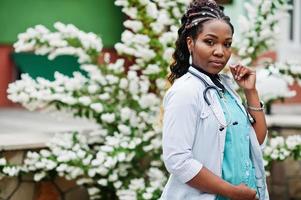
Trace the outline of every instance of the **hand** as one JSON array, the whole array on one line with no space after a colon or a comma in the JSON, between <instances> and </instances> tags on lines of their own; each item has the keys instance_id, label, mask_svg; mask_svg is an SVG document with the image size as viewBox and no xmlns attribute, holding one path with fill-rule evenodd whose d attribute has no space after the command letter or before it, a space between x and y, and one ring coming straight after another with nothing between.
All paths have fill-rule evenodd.
<instances>
[{"instance_id":1,"label":"hand","mask_svg":"<svg viewBox=\"0 0 301 200\"><path fill-rule=\"evenodd\" d=\"M233 194L230 198L232 199L230 200L258 200L258 198L256 196L256 191L250 188L243 184L241 184L233 187L235 188Z\"/></svg>"},{"instance_id":2,"label":"hand","mask_svg":"<svg viewBox=\"0 0 301 200\"><path fill-rule=\"evenodd\" d=\"M255 89L256 79L256 75L255 71L249 68L239 64L235 65L230 65L230 70L236 82L239 86L245 90L250 90Z\"/></svg>"}]
</instances>

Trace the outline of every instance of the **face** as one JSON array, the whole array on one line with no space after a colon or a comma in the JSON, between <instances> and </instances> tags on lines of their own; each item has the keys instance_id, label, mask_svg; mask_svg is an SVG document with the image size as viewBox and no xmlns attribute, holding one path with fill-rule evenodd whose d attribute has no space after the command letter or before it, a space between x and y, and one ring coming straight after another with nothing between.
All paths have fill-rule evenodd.
<instances>
[{"instance_id":1,"label":"face","mask_svg":"<svg viewBox=\"0 0 301 200\"><path fill-rule=\"evenodd\" d=\"M188 48L192 54L192 59L194 64L198 66L204 70L212 74L216 74L220 72L224 67L228 61L231 55L232 31L229 25L225 22L221 20L210 20L202 24L203 28L202 32L198 35L196 39L194 40L190 37L187 38L187 44Z\"/></svg>"}]
</instances>

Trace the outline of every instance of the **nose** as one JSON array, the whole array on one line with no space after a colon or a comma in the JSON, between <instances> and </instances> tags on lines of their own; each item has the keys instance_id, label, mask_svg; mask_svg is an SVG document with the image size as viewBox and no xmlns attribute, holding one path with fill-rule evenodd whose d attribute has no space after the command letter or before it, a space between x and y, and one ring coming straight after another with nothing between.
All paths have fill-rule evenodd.
<instances>
[{"instance_id":1,"label":"nose","mask_svg":"<svg viewBox=\"0 0 301 200\"><path fill-rule=\"evenodd\" d=\"M219 57L223 57L224 55L224 53L222 45L216 45L216 46L213 52L213 55Z\"/></svg>"}]
</instances>

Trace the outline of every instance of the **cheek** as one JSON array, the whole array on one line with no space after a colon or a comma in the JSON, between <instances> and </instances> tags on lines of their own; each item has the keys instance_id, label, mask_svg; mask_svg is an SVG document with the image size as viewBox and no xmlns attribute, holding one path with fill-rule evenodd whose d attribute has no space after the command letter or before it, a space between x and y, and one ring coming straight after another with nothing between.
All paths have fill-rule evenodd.
<instances>
[{"instance_id":1,"label":"cheek","mask_svg":"<svg viewBox=\"0 0 301 200\"><path fill-rule=\"evenodd\" d=\"M200 45L199 52L200 56L203 57L207 57L211 55L212 53L212 48L211 48L204 44L205 45Z\"/></svg>"},{"instance_id":2,"label":"cheek","mask_svg":"<svg viewBox=\"0 0 301 200\"><path fill-rule=\"evenodd\" d=\"M229 59L232 53L232 50L230 49L226 49L225 54L226 59Z\"/></svg>"}]
</instances>

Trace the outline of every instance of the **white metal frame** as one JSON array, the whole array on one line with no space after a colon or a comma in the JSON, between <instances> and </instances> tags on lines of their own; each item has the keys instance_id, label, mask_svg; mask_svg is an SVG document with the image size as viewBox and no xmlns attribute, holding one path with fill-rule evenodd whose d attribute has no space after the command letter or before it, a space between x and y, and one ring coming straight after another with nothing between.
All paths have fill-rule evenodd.
<instances>
[{"instance_id":1,"label":"white metal frame","mask_svg":"<svg viewBox=\"0 0 301 200\"><path fill-rule=\"evenodd\" d=\"M294 6L292 7L293 11L294 24L293 25L293 40L290 39L290 20L292 20L288 17L285 17L280 23L280 27L281 37L280 42L277 47L278 47L277 51L279 58L280 61L288 61L286 60L296 61L301 63L301 0L291 0L294 1Z\"/></svg>"}]
</instances>

